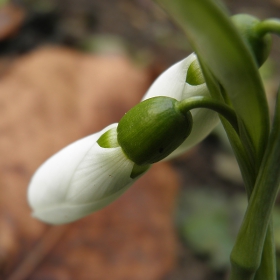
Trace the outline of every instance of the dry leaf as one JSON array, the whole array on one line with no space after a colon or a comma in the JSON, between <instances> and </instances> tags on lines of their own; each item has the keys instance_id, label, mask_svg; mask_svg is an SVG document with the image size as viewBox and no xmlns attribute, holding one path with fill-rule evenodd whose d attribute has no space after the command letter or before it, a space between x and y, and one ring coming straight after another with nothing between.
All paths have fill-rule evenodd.
<instances>
[{"instance_id":1,"label":"dry leaf","mask_svg":"<svg viewBox=\"0 0 280 280\"><path fill-rule=\"evenodd\" d=\"M30 279L111 279L113 274L114 279L159 279L173 268L175 260L176 240L172 224L172 214L178 183L173 171L168 164L157 164L119 200L103 210L68 226L60 227L50 227L32 218L26 200L26 188L33 173L44 160L64 146L84 136L99 130L110 123L118 121L125 112L139 101L151 82L149 72L145 70L136 68L126 57L90 56L66 49L49 47L36 51L17 60L0 79L0 194L0 263L1 275L9 280Z\"/></svg>"}]
</instances>

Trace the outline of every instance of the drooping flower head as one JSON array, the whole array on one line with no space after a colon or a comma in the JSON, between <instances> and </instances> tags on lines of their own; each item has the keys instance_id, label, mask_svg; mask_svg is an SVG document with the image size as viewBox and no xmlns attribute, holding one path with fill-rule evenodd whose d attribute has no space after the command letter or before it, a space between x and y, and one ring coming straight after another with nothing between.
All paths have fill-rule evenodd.
<instances>
[{"instance_id":1,"label":"drooping flower head","mask_svg":"<svg viewBox=\"0 0 280 280\"><path fill-rule=\"evenodd\" d=\"M47 223L56 224L62 224L72 222L104 207L116 199L122 194L142 175L149 169L150 165L167 157L172 153L179 153L196 144L208 134L217 122L217 114L205 109L195 109L192 113L181 111L178 105L180 101L188 97L209 95L196 59L196 55L192 54L184 60L174 65L159 77L148 91L143 101L127 112L118 124L112 124L101 131L77 141L63 149L46 161L35 173L30 183L28 191L28 200L33 212L33 216Z\"/></svg>"}]
</instances>

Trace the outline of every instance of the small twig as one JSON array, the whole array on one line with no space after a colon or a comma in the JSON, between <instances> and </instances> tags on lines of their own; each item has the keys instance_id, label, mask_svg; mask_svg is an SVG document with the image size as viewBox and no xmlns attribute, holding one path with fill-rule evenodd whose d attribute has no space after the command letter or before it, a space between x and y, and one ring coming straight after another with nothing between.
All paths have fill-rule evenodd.
<instances>
[{"instance_id":1,"label":"small twig","mask_svg":"<svg viewBox=\"0 0 280 280\"><path fill-rule=\"evenodd\" d=\"M46 257L61 238L69 226L56 226L54 227L50 227L36 245L26 257L12 273L11 275L7 277L7 280L22 280L27 279L30 275L43 260Z\"/></svg>"}]
</instances>

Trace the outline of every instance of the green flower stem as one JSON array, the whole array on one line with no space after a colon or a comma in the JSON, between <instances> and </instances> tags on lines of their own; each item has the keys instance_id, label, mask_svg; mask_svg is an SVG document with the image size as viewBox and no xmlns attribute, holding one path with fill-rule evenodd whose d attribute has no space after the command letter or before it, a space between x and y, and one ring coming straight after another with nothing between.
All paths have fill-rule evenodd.
<instances>
[{"instance_id":1,"label":"green flower stem","mask_svg":"<svg viewBox=\"0 0 280 280\"><path fill-rule=\"evenodd\" d=\"M241 171L245 186L248 198L248 201L253 191L256 179L257 174L253 163L248 155L247 151L242 144L238 135L232 127L227 120L220 116L220 118L232 147ZM260 266L256 273L255 280L264 280L262 279L276 280L276 268L275 253L273 233L273 228L271 223L270 223L267 234L263 252L262 259ZM215 82L211 74L208 70L204 63L200 59L200 64L202 68L204 76L207 82L208 88L210 92L212 97L222 102L226 95L222 94L219 87ZM243 279L239 277L241 274L247 278L246 267L244 270L243 265L238 266L236 264L233 273L237 272L236 273L237 275L231 277L236 280Z\"/></svg>"},{"instance_id":2,"label":"green flower stem","mask_svg":"<svg viewBox=\"0 0 280 280\"><path fill-rule=\"evenodd\" d=\"M210 109L222 115L230 123L237 133L238 134L239 133L237 117L233 109L227 105L223 103L217 101L210 97L200 96L196 96L185 99L178 103L177 107L180 111L185 113L188 112L193 109L201 108L205 108Z\"/></svg>"},{"instance_id":3,"label":"green flower stem","mask_svg":"<svg viewBox=\"0 0 280 280\"><path fill-rule=\"evenodd\" d=\"M269 118L267 102L259 73L253 58L237 30L233 26L228 17L217 5L218 2L213 0L205 0L201 1L193 0L156 0L173 18L186 34L191 44L199 59L207 85L213 98L223 103L227 98L222 99L218 88L223 88L226 95L229 99L236 113L241 120L239 128L239 133L240 137L236 134L234 129L221 116L221 120L224 126L232 146L242 173L246 187L247 192L249 197L253 189L268 142L269 128ZM253 273L247 265L247 260L250 259L254 260L254 245L262 248L263 244L255 243L257 244L250 243L249 249L244 250L238 245L239 240L243 238L239 236L235 249L240 249L242 252L239 260L237 254L232 254L232 263L234 267L232 271L231 279L238 280L249 279L255 275L255 270L258 268L259 262L253 261ZM269 275L269 272L263 273L267 269L271 269L274 265L273 246L270 241L273 240L272 235L270 230L267 231L268 238L265 245L263 257L259 257L261 260L260 275ZM270 280L269 277L264 277L261 279ZM250 235L244 238L250 239ZM255 227L254 231L259 231ZM270 262L270 267L266 264ZM250 276L247 279L246 274Z\"/></svg>"},{"instance_id":4,"label":"green flower stem","mask_svg":"<svg viewBox=\"0 0 280 280\"><path fill-rule=\"evenodd\" d=\"M238 256L238 261L234 261L232 257L232 270L231 279L234 280L252 279L256 280L260 280L264 279L269 280L276 280L275 249L274 247L273 230L272 222L270 221L265 240L265 246L259 246L260 251L258 255L260 257L255 259L255 254L256 254L254 250L246 250L248 257L246 258L255 263L255 267L245 261ZM238 125L236 115L234 111L228 106L223 103L217 101L212 98L208 97L197 96L197 97L188 98L180 102L177 106L178 109L183 112L188 112L193 109L200 108L205 108L213 110L217 112L223 116L232 126L238 134ZM255 174L251 172L249 188L247 184L247 192L249 198L252 194L253 188L253 182L255 182ZM264 235L266 232L266 227L264 230ZM237 262L241 260L241 264ZM270 220L268 217L268 221Z\"/></svg>"},{"instance_id":5,"label":"green flower stem","mask_svg":"<svg viewBox=\"0 0 280 280\"><path fill-rule=\"evenodd\" d=\"M234 247L231 256L232 265L231 280L243 280L254 279L255 274L258 269L261 262L263 249L266 236L267 235L269 239L267 239L266 244L272 243L272 227L270 226L268 232L267 230L270 223L273 206L277 195L280 182L279 161L280 163L280 98L278 92L274 121L268 144L260 169L254 189L240 230ZM271 274L271 278L265 280L275 279L275 269ZM271 268L275 265L270 263L269 267ZM264 264L264 270L266 265Z\"/></svg>"},{"instance_id":6,"label":"green flower stem","mask_svg":"<svg viewBox=\"0 0 280 280\"><path fill-rule=\"evenodd\" d=\"M267 34L268 33L274 33L278 35L280 35L280 21L279 19L275 19L271 18L273 19L268 19L261 22L255 27L255 31L257 32L259 36L263 36Z\"/></svg>"},{"instance_id":7,"label":"green flower stem","mask_svg":"<svg viewBox=\"0 0 280 280\"><path fill-rule=\"evenodd\" d=\"M248 201L253 191L254 186L256 179L257 174L255 169L248 155L246 150L240 141L239 137L232 128L232 127L221 115L220 117L223 125L225 129L234 152L239 165L243 177L248 198ZM275 251L273 233L273 227L271 221L268 228L268 229L264 246L263 251L261 263L257 271L254 279L257 280L265 279L270 280L276 280L276 270ZM208 70L204 63L200 63L203 69L204 77L206 78L207 82L211 95L222 102L223 100L222 96L219 92L219 88L218 87L213 80L211 74ZM235 268L234 268L232 273L237 275L232 275L232 279L246 279L248 275L247 270L242 263L241 265L234 264ZM243 278L239 275L245 276ZM252 255L251 258L255 258Z\"/></svg>"},{"instance_id":8,"label":"green flower stem","mask_svg":"<svg viewBox=\"0 0 280 280\"><path fill-rule=\"evenodd\" d=\"M276 270L276 265L275 246L273 230L273 226L272 219L270 219L270 222L268 228L264 245L263 250L261 264L259 268L256 273L254 280L261 280L266 279L271 280L275 280L277 279Z\"/></svg>"}]
</instances>

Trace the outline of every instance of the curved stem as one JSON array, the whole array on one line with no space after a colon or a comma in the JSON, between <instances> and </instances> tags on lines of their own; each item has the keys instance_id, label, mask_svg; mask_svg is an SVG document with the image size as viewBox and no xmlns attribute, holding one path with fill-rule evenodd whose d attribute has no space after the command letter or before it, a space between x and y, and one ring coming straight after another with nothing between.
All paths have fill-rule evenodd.
<instances>
[{"instance_id":1,"label":"curved stem","mask_svg":"<svg viewBox=\"0 0 280 280\"><path fill-rule=\"evenodd\" d=\"M256 279L260 279L264 275L270 280L275 279L275 268L273 244L272 227L270 223L270 219L271 205L273 205L277 188L278 183L272 182L270 194L275 194L271 196L266 196L262 193L256 196L254 191L253 199L254 203L257 196L256 203L257 207L253 207L250 199L250 206L245 217L245 224L241 230L238 238L231 255L232 270L230 279L234 280L236 279L253 280L256 274ZM233 127L238 135L238 123L236 114L232 108L225 104L217 101L209 97L198 96L188 98L178 103L177 108L182 112L186 113L193 109L201 108L205 108L213 110L222 115ZM256 215L251 214L250 217L255 223L254 225L250 224L250 219L247 224L246 218L252 208L254 213L260 213L260 216L267 214L266 218L264 220ZM278 129L275 132L275 128L278 124L279 112L276 116L274 124L274 132L272 139L276 137ZM274 147L272 154L274 161L276 157L279 160L277 148ZM253 188L251 187L248 191L249 198L253 189ZM266 182L262 182L261 185L268 187ZM264 257L261 267L260 268L261 258ZM266 237L266 233L268 225L270 226ZM266 238L266 247L264 245L265 236ZM265 203L264 198L267 198L267 203ZM260 233L253 234L252 231ZM259 226L261 222L264 226ZM265 190L262 186L261 190ZM263 204L259 204L260 200ZM259 229L262 229L261 234ZM258 192L260 190L257 186ZM256 270L260 267L259 271ZM244 245L244 240L246 241ZM263 252L263 247L265 247Z\"/></svg>"},{"instance_id":2,"label":"curved stem","mask_svg":"<svg viewBox=\"0 0 280 280\"><path fill-rule=\"evenodd\" d=\"M210 109L218 113L224 117L230 123L237 133L238 135L239 133L238 122L237 117L234 110L232 108L225 104L221 102L219 102L210 97L200 96L194 96L180 101L177 107L180 111L185 113L193 109L202 108Z\"/></svg>"},{"instance_id":3,"label":"curved stem","mask_svg":"<svg viewBox=\"0 0 280 280\"><path fill-rule=\"evenodd\" d=\"M274 33L278 35L280 35L280 21L279 19L275 19L271 18L272 19L268 19L261 22L255 27L255 29L259 36L263 36L267 34L268 33Z\"/></svg>"}]
</instances>

